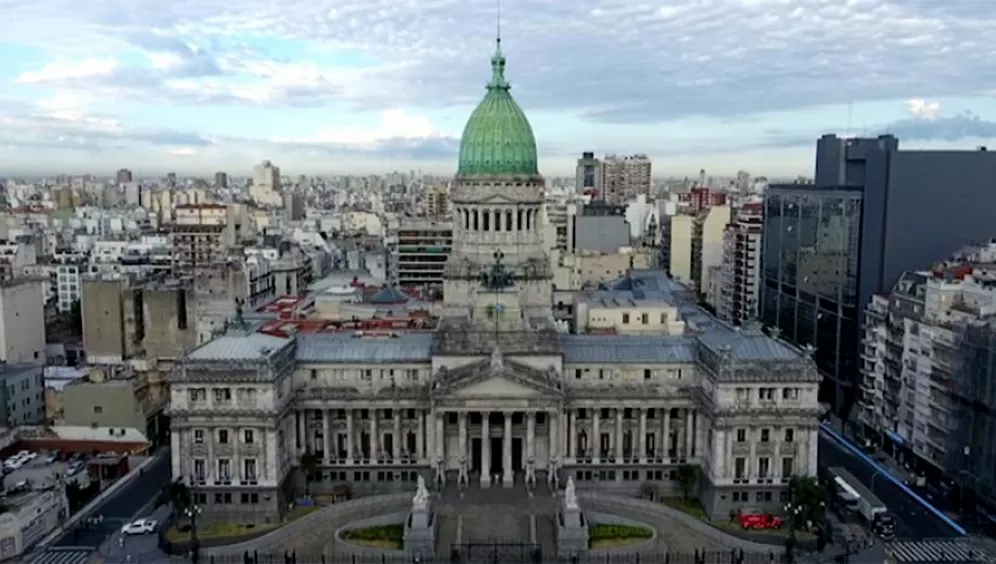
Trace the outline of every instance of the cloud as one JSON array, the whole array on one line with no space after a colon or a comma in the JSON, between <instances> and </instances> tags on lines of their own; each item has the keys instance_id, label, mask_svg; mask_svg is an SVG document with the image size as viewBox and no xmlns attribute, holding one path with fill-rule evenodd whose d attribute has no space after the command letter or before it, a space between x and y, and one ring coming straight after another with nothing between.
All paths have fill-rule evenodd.
<instances>
[{"instance_id":1,"label":"cloud","mask_svg":"<svg viewBox=\"0 0 996 564\"><path fill-rule=\"evenodd\" d=\"M522 0L504 8L504 27L508 74L524 108L569 111L595 122L644 124L691 116L736 116L829 104L909 98L911 91L932 98L978 95L996 82L996 51L987 48L996 25L995 2L910 2L890 0L815 2L808 0L671 0L664 6L620 0ZM415 111L469 104L481 97L493 43L495 15L492 3L454 0L365 0L291 0L275 4L267 0L177 0L166 11L158 0L81 4L67 0L40 0L29 3L0 0L0 8L11 21L22 22L9 40L39 43L51 35L68 34L72 39L54 41L47 49L65 49L89 41L97 51L124 44L151 54L149 66L121 65L110 74L88 74L58 83L110 89L115 86L145 97L182 103L234 103L275 107L317 107L339 102L376 112L405 106ZM345 67L335 61L346 52L383 64L365 68ZM300 58L271 46L279 42L300 46ZM39 38L34 29L55 30Z\"/></svg>"},{"instance_id":2,"label":"cloud","mask_svg":"<svg viewBox=\"0 0 996 564\"><path fill-rule=\"evenodd\" d=\"M910 114L915 118L927 120L933 120L937 118L940 112L940 104L936 102L930 102L920 99L911 99L908 104Z\"/></svg>"},{"instance_id":3,"label":"cloud","mask_svg":"<svg viewBox=\"0 0 996 564\"><path fill-rule=\"evenodd\" d=\"M947 117L935 117L928 119L921 119L913 118L896 121L883 128L883 132L890 133L896 136L902 141L960 141L968 139L975 139L996 138L996 122L985 120L969 112Z\"/></svg>"}]
</instances>

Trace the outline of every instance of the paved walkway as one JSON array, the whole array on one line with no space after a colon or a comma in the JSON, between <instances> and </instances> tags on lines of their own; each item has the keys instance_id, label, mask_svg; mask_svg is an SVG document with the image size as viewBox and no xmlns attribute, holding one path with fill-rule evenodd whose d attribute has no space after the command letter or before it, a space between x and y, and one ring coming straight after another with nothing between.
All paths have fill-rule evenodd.
<instances>
[{"instance_id":1,"label":"paved walkway","mask_svg":"<svg viewBox=\"0 0 996 564\"><path fill-rule=\"evenodd\" d=\"M338 529L353 522L386 514L403 512L411 508L412 493L405 493L361 498L347 502L329 506L314 512L257 539L238 544L204 550L203 555L210 556L240 555L245 552L276 553L295 550L299 553L308 554L335 553L335 534Z\"/></svg>"}]
</instances>

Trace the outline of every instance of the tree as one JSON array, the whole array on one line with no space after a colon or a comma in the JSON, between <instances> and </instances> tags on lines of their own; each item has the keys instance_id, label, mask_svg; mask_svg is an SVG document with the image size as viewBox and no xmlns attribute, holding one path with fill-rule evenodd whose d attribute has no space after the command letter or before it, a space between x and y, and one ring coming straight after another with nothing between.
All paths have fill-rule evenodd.
<instances>
[{"instance_id":1,"label":"tree","mask_svg":"<svg viewBox=\"0 0 996 564\"><path fill-rule=\"evenodd\" d=\"M696 466L684 464L677 467L677 480L681 486L683 501L688 502L696 486L698 479L698 470Z\"/></svg>"},{"instance_id":2,"label":"tree","mask_svg":"<svg viewBox=\"0 0 996 564\"><path fill-rule=\"evenodd\" d=\"M299 462L299 468L303 475L305 482L305 495L310 497L310 484L318 478L319 474L319 469L320 459L315 453L308 451L301 455Z\"/></svg>"},{"instance_id":3,"label":"tree","mask_svg":"<svg viewBox=\"0 0 996 564\"><path fill-rule=\"evenodd\" d=\"M83 319L81 301L82 300L78 299L73 301L68 312L68 319L70 327L74 332L76 334L82 334L83 328Z\"/></svg>"},{"instance_id":4,"label":"tree","mask_svg":"<svg viewBox=\"0 0 996 564\"><path fill-rule=\"evenodd\" d=\"M805 476L793 476L789 482L789 502L791 506L799 508L799 511L793 511L787 516L790 520L789 526L793 529L806 528L807 524L821 524L825 519L825 514L827 495L826 489L815 477Z\"/></svg>"},{"instance_id":5,"label":"tree","mask_svg":"<svg viewBox=\"0 0 996 564\"><path fill-rule=\"evenodd\" d=\"M183 516L188 508L192 507L192 495L188 486L181 480L177 480L166 483L159 494L159 505L167 504L171 507L174 513L178 517Z\"/></svg>"}]
</instances>

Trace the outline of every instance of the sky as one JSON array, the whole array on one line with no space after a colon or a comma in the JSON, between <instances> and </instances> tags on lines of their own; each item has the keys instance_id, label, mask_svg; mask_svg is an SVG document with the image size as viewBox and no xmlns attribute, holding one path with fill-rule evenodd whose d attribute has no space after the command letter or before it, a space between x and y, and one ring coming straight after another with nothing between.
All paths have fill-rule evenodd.
<instances>
[{"instance_id":1,"label":"sky","mask_svg":"<svg viewBox=\"0 0 996 564\"><path fill-rule=\"evenodd\" d=\"M857 135L897 134L902 148L974 148L996 139L996 1L986 0L504 0L500 10L492 0L135 0L0 0L0 175L76 173L109 174L126 167L141 177L167 173L248 175L255 163L271 159L286 174L360 174L415 170L446 175L455 171L461 132L470 113L484 95L499 20L511 91L530 119L538 142L541 172L547 176L572 175L579 153L650 155L656 176L708 174L812 175L815 140L820 134Z\"/></svg>"}]
</instances>

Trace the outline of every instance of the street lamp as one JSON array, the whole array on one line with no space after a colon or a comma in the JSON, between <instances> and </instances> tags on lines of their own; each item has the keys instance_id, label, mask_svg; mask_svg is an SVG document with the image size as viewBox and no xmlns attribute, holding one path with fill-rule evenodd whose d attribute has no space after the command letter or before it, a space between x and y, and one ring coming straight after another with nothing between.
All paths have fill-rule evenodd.
<instances>
[{"instance_id":1,"label":"street lamp","mask_svg":"<svg viewBox=\"0 0 996 564\"><path fill-rule=\"evenodd\" d=\"M875 493L874 490L875 480L878 476L882 474L882 470L875 470L875 471L872 475L870 482L869 488L873 495Z\"/></svg>"},{"instance_id":2,"label":"street lamp","mask_svg":"<svg viewBox=\"0 0 996 564\"><path fill-rule=\"evenodd\" d=\"M186 508L184 512L187 518L189 519L191 528L190 531L191 548L190 553L190 559L193 564L198 564L200 556L199 553L199 540L197 534L197 518L202 512L201 507L194 502L190 507Z\"/></svg>"},{"instance_id":3,"label":"street lamp","mask_svg":"<svg viewBox=\"0 0 996 564\"><path fill-rule=\"evenodd\" d=\"M789 521L789 536L786 540L786 557L789 562L794 562L794 549L797 542L796 531L800 518L806 509L800 503L789 502L784 509Z\"/></svg>"}]
</instances>

